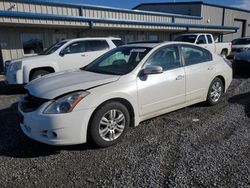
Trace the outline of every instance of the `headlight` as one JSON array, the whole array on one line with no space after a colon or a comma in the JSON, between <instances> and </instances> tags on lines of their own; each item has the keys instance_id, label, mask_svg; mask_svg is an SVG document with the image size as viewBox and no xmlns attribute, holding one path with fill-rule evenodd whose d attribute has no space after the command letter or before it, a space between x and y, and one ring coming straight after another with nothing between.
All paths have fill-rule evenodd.
<instances>
[{"instance_id":1,"label":"headlight","mask_svg":"<svg viewBox=\"0 0 250 188\"><path fill-rule=\"evenodd\" d=\"M88 95L91 93L83 91L81 92L77 92L69 94L58 99L52 102L44 111L45 114L54 114L69 113L73 111L73 110L80 101Z\"/></svg>"},{"instance_id":2,"label":"headlight","mask_svg":"<svg viewBox=\"0 0 250 188\"><path fill-rule=\"evenodd\" d=\"M11 63L10 66L10 71L16 71L21 69L22 65L22 61L18 61L18 62Z\"/></svg>"}]
</instances>

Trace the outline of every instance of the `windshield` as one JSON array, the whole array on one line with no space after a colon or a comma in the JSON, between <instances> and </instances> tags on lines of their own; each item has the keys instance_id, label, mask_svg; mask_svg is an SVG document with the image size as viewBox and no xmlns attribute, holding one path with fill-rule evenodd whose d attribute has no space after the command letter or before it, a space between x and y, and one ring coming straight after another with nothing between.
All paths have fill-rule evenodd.
<instances>
[{"instance_id":1,"label":"windshield","mask_svg":"<svg viewBox=\"0 0 250 188\"><path fill-rule=\"evenodd\" d=\"M66 43L69 41L62 41L60 42L59 42L46 49L46 50L39 54L40 55L49 55L53 53Z\"/></svg>"},{"instance_id":2,"label":"windshield","mask_svg":"<svg viewBox=\"0 0 250 188\"><path fill-rule=\"evenodd\" d=\"M184 36L180 36L175 39L175 41L183 42L194 43L195 43L197 36L198 35L182 35Z\"/></svg>"},{"instance_id":3,"label":"windshield","mask_svg":"<svg viewBox=\"0 0 250 188\"><path fill-rule=\"evenodd\" d=\"M250 43L250 38L246 38L244 39L237 39L232 41L232 45L249 45Z\"/></svg>"},{"instance_id":4,"label":"windshield","mask_svg":"<svg viewBox=\"0 0 250 188\"><path fill-rule=\"evenodd\" d=\"M124 75L132 71L146 55L151 49L152 48L136 47L120 47L110 51L99 58L92 63L81 69L83 70L91 72L99 73L103 74L120 75Z\"/></svg>"}]
</instances>

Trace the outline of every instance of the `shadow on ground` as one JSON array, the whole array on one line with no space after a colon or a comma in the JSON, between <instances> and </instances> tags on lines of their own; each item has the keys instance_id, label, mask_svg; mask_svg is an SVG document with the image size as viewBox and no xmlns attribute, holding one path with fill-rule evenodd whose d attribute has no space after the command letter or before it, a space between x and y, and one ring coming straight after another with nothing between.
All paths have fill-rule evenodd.
<instances>
[{"instance_id":1,"label":"shadow on ground","mask_svg":"<svg viewBox=\"0 0 250 188\"><path fill-rule=\"evenodd\" d=\"M0 81L0 95L11 95L24 94L25 92L24 86L20 85L21 86L17 85L8 85L3 82L5 81Z\"/></svg>"},{"instance_id":2,"label":"shadow on ground","mask_svg":"<svg viewBox=\"0 0 250 188\"><path fill-rule=\"evenodd\" d=\"M85 144L72 146L50 146L36 142L26 137L22 132L19 125L19 120L17 110L17 102L10 107L6 109L0 110L0 156L6 156L16 158L32 158L42 156L46 156L58 154L62 150L88 150L95 149L95 147L89 144Z\"/></svg>"},{"instance_id":3,"label":"shadow on ground","mask_svg":"<svg viewBox=\"0 0 250 188\"><path fill-rule=\"evenodd\" d=\"M230 103L243 105L245 107L245 111L246 115L250 118L250 92L242 94L239 95L236 95L230 98L229 101Z\"/></svg>"}]
</instances>

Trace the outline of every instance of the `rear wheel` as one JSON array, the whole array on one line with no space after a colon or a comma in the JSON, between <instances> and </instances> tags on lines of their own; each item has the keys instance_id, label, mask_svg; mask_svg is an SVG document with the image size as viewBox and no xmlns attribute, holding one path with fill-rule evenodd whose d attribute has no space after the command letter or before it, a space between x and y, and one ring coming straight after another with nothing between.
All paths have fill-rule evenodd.
<instances>
[{"instance_id":1,"label":"rear wheel","mask_svg":"<svg viewBox=\"0 0 250 188\"><path fill-rule=\"evenodd\" d=\"M107 147L116 144L122 140L125 135L130 124L130 116L128 111L126 107L122 104L118 102L109 102L100 107L95 113L90 123L90 132L89 130L91 140L99 147Z\"/></svg>"},{"instance_id":2,"label":"rear wheel","mask_svg":"<svg viewBox=\"0 0 250 188\"><path fill-rule=\"evenodd\" d=\"M36 70L32 75L30 81L34 80L48 74L50 74L50 72L46 70Z\"/></svg>"},{"instance_id":3,"label":"rear wheel","mask_svg":"<svg viewBox=\"0 0 250 188\"><path fill-rule=\"evenodd\" d=\"M209 90L207 96L207 103L210 105L215 105L220 101L223 94L224 88L222 80L219 78L215 78L212 82L209 88Z\"/></svg>"}]
</instances>

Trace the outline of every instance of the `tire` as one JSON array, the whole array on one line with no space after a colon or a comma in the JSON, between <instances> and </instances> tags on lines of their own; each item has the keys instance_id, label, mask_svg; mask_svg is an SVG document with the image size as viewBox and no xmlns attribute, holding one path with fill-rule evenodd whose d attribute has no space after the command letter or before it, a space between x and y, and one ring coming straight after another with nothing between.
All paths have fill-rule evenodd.
<instances>
[{"instance_id":1,"label":"tire","mask_svg":"<svg viewBox=\"0 0 250 188\"><path fill-rule=\"evenodd\" d=\"M221 55L223 58L227 58L228 53L227 50L222 50Z\"/></svg>"},{"instance_id":2,"label":"tire","mask_svg":"<svg viewBox=\"0 0 250 188\"><path fill-rule=\"evenodd\" d=\"M118 102L108 102L99 108L95 113L91 119L89 130L90 138L93 143L97 146L102 148L117 144L118 143L122 140L126 133L130 124L130 115L127 108L122 104Z\"/></svg>"},{"instance_id":3,"label":"tire","mask_svg":"<svg viewBox=\"0 0 250 188\"><path fill-rule=\"evenodd\" d=\"M224 86L222 80L220 78L216 78L211 82L208 92L207 97L207 101L205 101L209 104L208 105L212 106L218 104L220 101L222 97L224 90Z\"/></svg>"},{"instance_id":4,"label":"tire","mask_svg":"<svg viewBox=\"0 0 250 188\"><path fill-rule=\"evenodd\" d=\"M35 71L32 75L30 79L30 81L34 80L48 74L50 74L50 72L46 70L39 70Z\"/></svg>"}]
</instances>

